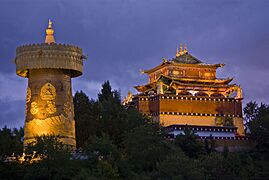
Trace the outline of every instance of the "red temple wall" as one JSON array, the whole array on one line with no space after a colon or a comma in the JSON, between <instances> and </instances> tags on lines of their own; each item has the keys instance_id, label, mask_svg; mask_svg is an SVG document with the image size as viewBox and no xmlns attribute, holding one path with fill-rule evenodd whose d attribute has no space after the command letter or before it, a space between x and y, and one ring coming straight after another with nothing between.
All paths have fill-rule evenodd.
<instances>
[{"instance_id":1,"label":"red temple wall","mask_svg":"<svg viewBox=\"0 0 269 180\"><path fill-rule=\"evenodd\" d=\"M142 113L149 114L161 112L172 112L187 113L191 113L206 114L216 114L220 116L227 115L233 116L242 117L242 104L241 100L236 100L232 98L228 99L229 98L201 98L194 98L196 97L189 98L178 96L165 96L162 95L149 98L145 96L143 97L139 97L137 104L138 108Z\"/></svg>"},{"instance_id":2,"label":"red temple wall","mask_svg":"<svg viewBox=\"0 0 269 180\"><path fill-rule=\"evenodd\" d=\"M175 96L160 95L155 97L139 96L135 104L137 105L138 109L141 113L153 116L154 119L158 121L165 126L176 124L202 125L215 126L218 118L219 117L229 116L233 118L233 122L236 127L238 127L238 133L242 135L244 134L244 128L242 116L242 104L241 100L237 100L232 98L201 98L204 100L200 100L200 98L195 99L195 97L189 98L191 97L185 98L187 97Z\"/></svg>"}]
</instances>

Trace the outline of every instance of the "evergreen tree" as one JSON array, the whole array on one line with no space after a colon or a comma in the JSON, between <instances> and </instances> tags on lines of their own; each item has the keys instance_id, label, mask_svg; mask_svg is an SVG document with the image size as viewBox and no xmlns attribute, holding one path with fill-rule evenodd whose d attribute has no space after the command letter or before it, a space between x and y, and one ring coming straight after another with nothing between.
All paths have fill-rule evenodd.
<instances>
[{"instance_id":1,"label":"evergreen tree","mask_svg":"<svg viewBox=\"0 0 269 180\"><path fill-rule=\"evenodd\" d=\"M99 102L101 102L110 101L114 99L114 94L115 96L114 92L116 91L113 92L109 81L105 81L103 85L102 86L101 92L98 94L98 98Z\"/></svg>"},{"instance_id":2,"label":"evergreen tree","mask_svg":"<svg viewBox=\"0 0 269 180\"><path fill-rule=\"evenodd\" d=\"M74 97L75 118L76 122L76 131L77 147L83 147L86 141L94 136L101 137L106 133L112 141L114 143L118 146L122 146L123 134L127 131L143 124L148 119L142 116L136 109L132 108L126 109L121 103L120 94L117 90L112 90L109 81L105 81L102 87L101 91L98 95L98 101L89 100L88 96L82 91L76 93Z\"/></svg>"},{"instance_id":3,"label":"evergreen tree","mask_svg":"<svg viewBox=\"0 0 269 180\"><path fill-rule=\"evenodd\" d=\"M247 103L243 110L244 114L244 118L245 130L246 133L250 133L250 127L249 127L252 120L254 120L256 118L258 111L258 105L255 101L253 102L251 101Z\"/></svg>"},{"instance_id":4,"label":"evergreen tree","mask_svg":"<svg viewBox=\"0 0 269 180\"><path fill-rule=\"evenodd\" d=\"M197 136L190 128L186 127L184 130L184 134L177 135L175 139L175 145L181 148L184 153L185 151L186 155L187 155L192 158L196 158L200 155L204 153L202 142L198 141Z\"/></svg>"},{"instance_id":5,"label":"evergreen tree","mask_svg":"<svg viewBox=\"0 0 269 180\"><path fill-rule=\"evenodd\" d=\"M6 127L5 127L1 129L0 130L0 179L22 179L24 175L24 167L17 161L13 161L16 160L22 155L23 151L23 128L16 129L16 127L12 130Z\"/></svg>"},{"instance_id":6,"label":"evergreen tree","mask_svg":"<svg viewBox=\"0 0 269 180\"><path fill-rule=\"evenodd\" d=\"M215 142L211 134L209 138L210 139L205 139L204 143L205 151L208 155L209 154L215 151Z\"/></svg>"},{"instance_id":7,"label":"evergreen tree","mask_svg":"<svg viewBox=\"0 0 269 180\"><path fill-rule=\"evenodd\" d=\"M154 125L146 125L135 128L131 131L126 134L124 140L125 148L125 152L127 156L128 164L131 164L133 167L133 171L140 173L145 172L151 172L156 171L157 164L164 160L167 155L173 152L177 151L177 149L174 145L167 142L162 135L161 130L158 124Z\"/></svg>"},{"instance_id":8,"label":"evergreen tree","mask_svg":"<svg viewBox=\"0 0 269 180\"><path fill-rule=\"evenodd\" d=\"M188 158L182 151L178 151L178 152L172 154L168 154L164 161L160 162L157 167L158 171L157 179L186 179L193 180L204 179L203 176L203 169L199 167L195 161L195 160Z\"/></svg>"},{"instance_id":9,"label":"evergreen tree","mask_svg":"<svg viewBox=\"0 0 269 180\"><path fill-rule=\"evenodd\" d=\"M101 92L98 95L98 99L100 110L100 112L98 120L99 126L100 124L99 130L101 130L102 131L98 134L103 133L108 134L113 143L114 143L118 146L120 146L121 145L124 132L128 129L128 123L127 118L126 120L127 114L125 108L122 106L120 98L120 93L117 91L112 91L109 81L106 81L102 86Z\"/></svg>"},{"instance_id":10,"label":"evergreen tree","mask_svg":"<svg viewBox=\"0 0 269 180\"><path fill-rule=\"evenodd\" d=\"M257 143L257 148L261 150L266 151L268 152L269 146L269 106L265 104L261 104L261 105L255 108L255 111L252 111L253 114L249 114L249 115L251 118L251 119L248 124L249 129L251 134L251 136L258 144Z\"/></svg>"},{"instance_id":11,"label":"evergreen tree","mask_svg":"<svg viewBox=\"0 0 269 180\"><path fill-rule=\"evenodd\" d=\"M43 136L37 137L35 141L29 144L25 151L26 155L26 161L24 162L25 170L24 179L69 179L76 174L81 167L81 163L75 160L71 160L71 148L65 145L60 141L58 136L51 135L47 136Z\"/></svg>"},{"instance_id":12,"label":"evergreen tree","mask_svg":"<svg viewBox=\"0 0 269 180\"><path fill-rule=\"evenodd\" d=\"M18 154L22 152L22 145L23 129L10 129L6 127L0 130L0 154L1 158L0 165L0 179L266 179L268 176L269 165L268 161L269 155L268 151L269 143L268 121L269 119L269 106L263 103L259 106L255 103L248 103L246 108L244 108L252 138L257 141L257 147L254 151L238 153L228 151L227 149L222 153L214 151L214 142L211 138L205 142L204 147L193 131L186 127L184 133L176 137L175 141L170 141L165 138L165 130L158 123L154 123L150 118L141 115L135 108L129 107L127 108L121 105L120 94L118 91L113 91L107 80L103 85L97 101L89 100L86 94L81 91L76 93L74 98L77 140L79 147L82 147L82 153L78 154L71 154L68 148L54 136L44 136L36 138L36 143L30 144L26 150L26 161L22 164L15 162L6 162L5 160L14 152ZM31 161L37 157L43 157L38 161Z\"/></svg>"},{"instance_id":13,"label":"evergreen tree","mask_svg":"<svg viewBox=\"0 0 269 180\"><path fill-rule=\"evenodd\" d=\"M78 92L76 92L74 98L74 108L76 127L76 143L78 148L83 147L86 141L91 137L95 135L98 127L97 122L96 122L98 118L99 112L99 108L97 102L93 100L89 100L88 96L82 91Z\"/></svg>"},{"instance_id":14,"label":"evergreen tree","mask_svg":"<svg viewBox=\"0 0 269 180\"><path fill-rule=\"evenodd\" d=\"M244 118L246 122L247 123L251 121L256 118L256 117L258 113L258 104L254 101L255 102L249 101L251 102L247 103L243 110L244 112L244 114L245 118Z\"/></svg>"},{"instance_id":15,"label":"evergreen tree","mask_svg":"<svg viewBox=\"0 0 269 180\"><path fill-rule=\"evenodd\" d=\"M5 126L5 127L0 130L0 160L2 160L6 159L4 158L13 154L17 155L21 155L23 151L23 130L22 128L18 129L14 128L13 130L10 129Z\"/></svg>"},{"instance_id":16,"label":"evergreen tree","mask_svg":"<svg viewBox=\"0 0 269 180\"><path fill-rule=\"evenodd\" d=\"M88 157L92 157L97 160L101 160L109 162L111 164L115 164L121 157L120 153L118 149L112 142L107 135L103 135L103 137L95 137L86 143L86 145L83 150L83 151Z\"/></svg>"}]
</instances>

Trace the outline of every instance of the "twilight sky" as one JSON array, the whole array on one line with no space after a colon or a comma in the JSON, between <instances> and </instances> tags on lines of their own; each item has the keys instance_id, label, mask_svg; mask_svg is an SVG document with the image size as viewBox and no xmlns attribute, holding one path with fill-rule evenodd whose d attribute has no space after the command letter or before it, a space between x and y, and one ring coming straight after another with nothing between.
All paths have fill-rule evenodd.
<instances>
[{"instance_id":1,"label":"twilight sky","mask_svg":"<svg viewBox=\"0 0 269 180\"><path fill-rule=\"evenodd\" d=\"M14 60L16 47L24 44L44 42L45 32L48 19L52 19L55 32L56 42L77 45L83 48L84 54L88 55L88 60L84 62L84 76L73 79L73 90L83 90L92 98L96 98L102 83L109 79L114 89L120 89L123 97L130 90L135 93L134 85L147 83L147 77L138 73L142 69L149 69L161 63L163 56L169 59L175 56L175 48L180 43L186 43L190 53L207 63L226 63L225 67L218 70L218 77L234 77L234 82L243 87L244 103L253 100L260 102L269 103L269 0L263 0L173 0L47 0L1 0L0 7L0 101L0 126L16 127L23 126L24 120L25 96L27 79L16 76Z\"/></svg>"}]
</instances>

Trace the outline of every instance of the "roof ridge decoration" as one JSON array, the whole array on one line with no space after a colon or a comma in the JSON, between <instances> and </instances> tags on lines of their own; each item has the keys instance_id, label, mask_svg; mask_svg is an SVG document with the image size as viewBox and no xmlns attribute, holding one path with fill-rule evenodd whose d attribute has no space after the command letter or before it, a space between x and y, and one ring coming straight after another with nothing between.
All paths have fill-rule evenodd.
<instances>
[{"instance_id":1,"label":"roof ridge decoration","mask_svg":"<svg viewBox=\"0 0 269 180\"><path fill-rule=\"evenodd\" d=\"M184 48L183 50L182 43L180 43L180 48L179 50L177 46L176 53L176 57L178 57L185 54L188 54L188 52L186 44L184 44Z\"/></svg>"},{"instance_id":2,"label":"roof ridge decoration","mask_svg":"<svg viewBox=\"0 0 269 180\"><path fill-rule=\"evenodd\" d=\"M46 30L46 34L45 43L50 44L51 44L55 43L54 32L53 28L52 27L52 22L49 18L48 27Z\"/></svg>"},{"instance_id":3,"label":"roof ridge decoration","mask_svg":"<svg viewBox=\"0 0 269 180\"><path fill-rule=\"evenodd\" d=\"M190 54L189 53L187 47L186 43L185 45L184 43L184 49L181 42L179 50L177 46L176 53L176 57L171 60L172 61L179 63L188 64L196 64L203 63L203 62L199 60L195 57Z\"/></svg>"}]
</instances>

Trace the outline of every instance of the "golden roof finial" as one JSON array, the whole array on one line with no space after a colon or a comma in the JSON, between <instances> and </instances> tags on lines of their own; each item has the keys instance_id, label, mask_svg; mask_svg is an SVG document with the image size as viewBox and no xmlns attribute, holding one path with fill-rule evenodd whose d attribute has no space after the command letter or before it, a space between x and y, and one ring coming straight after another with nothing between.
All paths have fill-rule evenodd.
<instances>
[{"instance_id":1,"label":"golden roof finial","mask_svg":"<svg viewBox=\"0 0 269 180\"><path fill-rule=\"evenodd\" d=\"M180 48L179 55L183 55L184 54L182 46L182 43L180 43Z\"/></svg>"},{"instance_id":2,"label":"golden roof finial","mask_svg":"<svg viewBox=\"0 0 269 180\"><path fill-rule=\"evenodd\" d=\"M184 52L183 50L184 54L188 53L187 47L185 43L184 46Z\"/></svg>"},{"instance_id":3,"label":"golden roof finial","mask_svg":"<svg viewBox=\"0 0 269 180\"><path fill-rule=\"evenodd\" d=\"M52 27L52 22L49 18L48 27L46 30L46 34L45 43L50 44L55 43L55 39L53 33L54 35L54 31Z\"/></svg>"},{"instance_id":4,"label":"golden roof finial","mask_svg":"<svg viewBox=\"0 0 269 180\"><path fill-rule=\"evenodd\" d=\"M178 47L177 45L176 52L176 57L179 57L180 56Z\"/></svg>"},{"instance_id":5,"label":"golden roof finial","mask_svg":"<svg viewBox=\"0 0 269 180\"><path fill-rule=\"evenodd\" d=\"M49 18L48 27L48 28L52 29L52 22Z\"/></svg>"}]
</instances>

